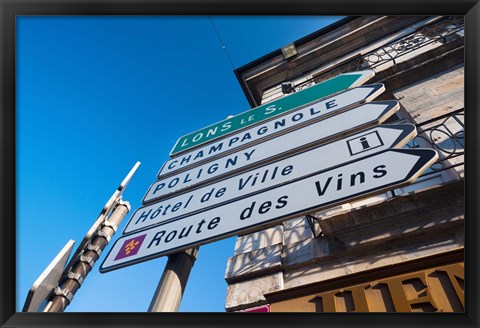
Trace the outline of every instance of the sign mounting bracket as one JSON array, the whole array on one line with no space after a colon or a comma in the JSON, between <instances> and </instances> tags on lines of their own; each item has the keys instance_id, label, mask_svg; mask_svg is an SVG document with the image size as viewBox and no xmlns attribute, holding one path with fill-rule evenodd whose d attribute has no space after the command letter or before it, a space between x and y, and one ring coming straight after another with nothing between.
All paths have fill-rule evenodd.
<instances>
[{"instance_id":1,"label":"sign mounting bracket","mask_svg":"<svg viewBox=\"0 0 480 328\"><path fill-rule=\"evenodd\" d=\"M320 225L317 218L309 214L308 213L305 217L310 228L314 237L315 238L316 238L323 235ZM316 229L316 227L318 224L318 229Z\"/></svg>"}]
</instances>

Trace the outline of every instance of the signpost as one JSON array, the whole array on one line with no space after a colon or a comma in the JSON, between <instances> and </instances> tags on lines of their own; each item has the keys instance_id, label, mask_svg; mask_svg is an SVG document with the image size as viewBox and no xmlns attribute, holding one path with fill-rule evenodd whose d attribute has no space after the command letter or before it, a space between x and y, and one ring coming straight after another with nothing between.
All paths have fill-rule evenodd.
<instances>
[{"instance_id":1,"label":"signpost","mask_svg":"<svg viewBox=\"0 0 480 328\"><path fill-rule=\"evenodd\" d=\"M244 234L260 230L290 219L350 201L370 196L411 183L438 159L438 155L433 149L398 149L416 136L415 126L410 124L381 125L399 109L398 101L383 101L369 102L384 91L384 84L359 86L375 75L373 70L344 74L211 125L179 138L170 153L171 159L167 160L157 174L158 180L150 186L143 199L144 206L136 210L125 227L123 234L113 245L99 269L103 273L166 255L169 261L148 311L175 311L178 307L199 246L238 234Z\"/></svg>"},{"instance_id":2,"label":"signpost","mask_svg":"<svg viewBox=\"0 0 480 328\"><path fill-rule=\"evenodd\" d=\"M375 73L372 69L363 71L342 74L298 92L289 95L247 111L204 128L181 137L178 140L170 153L171 157L187 150L226 135L281 114L298 107L306 105L321 98L331 95L343 90L361 85L373 77Z\"/></svg>"},{"instance_id":3,"label":"signpost","mask_svg":"<svg viewBox=\"0 0 480 328\"><path fill-rule=\"evenodd\" d=\"M382 101L368 103L331 117L327 120L323 120L261 143L199 166L194 167L177 175L154 182L149 189L143 199L144 204L156 199L162 198L175 192L211 181L220 177L234 174L265 163L280 159L295 150L299 151L320 143L324 143L340 136L355 132L363 128L381 123L396 112L399 107L398 101Z\"/></svg>"},{"instance_id":4,"label":"signpost","mask_svg":"<svg viewBox=\"0 0 480 328\"><path fill-rule=\"evenodd\" d=\"M391 148L401 148L410 140L416 136L416 127L410 123L401 125L382 125L371 128L345 138L322 145L310 150L295 154L283 159L205 186L147 206L137 209L128 222L123 233L128 234L157 225L184 218L188 221L188 216L220 205L224 203L244 198L253 194L308 175L316 172L320 169L325 169Z\"/></svg>"},{"instance_id":5,"label":"signpost","mask_svg":"<svg viewBox=\"0 0 480 328\"><path fill-rule=\"evenodd\" d=\"M231 135L215 142L211 142L201 147L188 152L183 153L175 158L166 161L157 175L158 178L163 178L171 175L176 172L180 172L194 165L226 155L236 150L239 150L257 144L265 139L274 137L289 132L294 129L337 114L363 102L370 101L382 93L385 89L384 84L374 84L359 87L347 90L334 96L328 97L307 106L300 106L300 108L289 112L284 115L277 116L264 122L263 124L258 124L239 133Z\"/></svg>"},{"instance_id":6,"label":"signpost","mask_svg":"<svg viewBox=\"0 0 480 328\"><path fill-rule=\"evenodd\" d=\"M191 216L186 220L178 220L155 227L151 229L124 236L118 239L100 267L102 273L169 254L241 233L258 230L288 219L313 212L329 206L343 203L361 197L367 197L385 190L399 187L409 183L415 179L437 160L438 155L433 149L390 149L374 155L329 168L250 196Z\"/></svg>"}]
</instances>

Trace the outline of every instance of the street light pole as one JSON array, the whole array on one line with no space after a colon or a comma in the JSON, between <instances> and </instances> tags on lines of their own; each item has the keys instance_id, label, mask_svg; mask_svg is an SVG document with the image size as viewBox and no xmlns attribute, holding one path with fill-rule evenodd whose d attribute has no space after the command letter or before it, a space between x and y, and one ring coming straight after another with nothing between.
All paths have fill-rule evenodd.
<instances>
[{"instance_id":1,"label":"street light pole","mask_svg":"<svg viewBox=\"0 0 480 328\"><path fill-rule=\"evenodd\" d=\"M63 312L70 303L78 290L100 256L101 253L107 245L126 215L130 210L130 204L126 201L119 200L108 220L105 220L101 228L97 231L95 236L85 248L83 253L73 265L71 270L67 273L67 277L61 285L57 286L54 290L54 296L42 312Z\"/></svg>"},{"instance_id":2,"label":"street light pole","mask_svg":"<svg viewBox=\"0 0 480 328\"><path fill-rule=\"evenodd\" d=\"M109 242L124 218L130 210L130 204L122 199L123 194L141 163L137 161L104 206L96 220L86 234L68 263L67 261L73 248L74 241L70 240L34 283L29 291L24 306L23 312L63 312L70 303L75 293L81 286L85 278L92 269L95 263L99 258L101 253Z\"/></svg>"}]
</instances>

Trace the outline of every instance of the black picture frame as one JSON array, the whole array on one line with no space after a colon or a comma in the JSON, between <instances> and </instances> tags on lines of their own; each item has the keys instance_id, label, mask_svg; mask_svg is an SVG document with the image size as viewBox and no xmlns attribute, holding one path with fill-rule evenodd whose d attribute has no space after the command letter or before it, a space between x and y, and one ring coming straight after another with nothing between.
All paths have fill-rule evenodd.
<instances>
[{"instance_id":1,"label":"black picture frame","mask_svg":"<svg viewBox=\"0 0 480 328\"><path fill-rule=\"evenodd\" d=\"M1 149L0 170L0 264L0 327L61 327L65 326L86 327L182 327L248 326L253 327L356 327L365 326L394 327L478 327L479 273L478 213L479 163L479 101L480 11L478 0L406 0L400 1L358 0L317 0L273 1L177 0L173 1L161 0L69 0L0 0L0 60L1 64L0 95L0 145ZM16 208L15 183L16 161L15 134L16 130L15 107L15 17L23 15L344 15L348 16L371 15L465 15L465 89L466 127L465 186L466 190L465 233L465 272L466 288L465 313L401 314L379 314L361 313L333 314L245 313L28 313L16 312L16 275L15 271L16 255L15 218Z\"/></svg>"}]
</instances>

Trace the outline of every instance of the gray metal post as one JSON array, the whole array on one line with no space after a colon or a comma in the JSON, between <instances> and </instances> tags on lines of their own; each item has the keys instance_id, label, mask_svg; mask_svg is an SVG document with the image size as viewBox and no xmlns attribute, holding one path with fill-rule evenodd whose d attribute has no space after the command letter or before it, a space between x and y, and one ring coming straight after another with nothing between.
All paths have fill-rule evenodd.
<instances>
[{"instance_id":1,"label":"gray metal post","mask_svg":"<svg viewBox=\"0 0 480 328\"><path fill-rule=\"evenodd\" d=\"M170 255L167 263L148 310L148 312L177 312L192 268L198 255L198 247Z\"/></svg>"},{"instance_id":2,"label":"gray metal post","mask_svg":"<svg viewBox=\"0 0 480 328\"><path fill-rule=\"evenodd\" d=\"M42 312L63 312L72 300L74 295L81 286L84 280L93 267L95 263L115 232L130 209L130 204L126 201L120 200L108 219L98 231L95 236L79 258L77 262L73 264L72 270L68 272L68 276L62 284L55 289L55 295Z\"/></svg>"}]
</instances>

